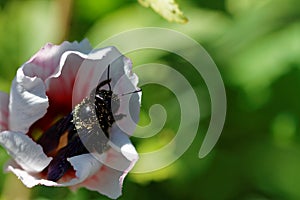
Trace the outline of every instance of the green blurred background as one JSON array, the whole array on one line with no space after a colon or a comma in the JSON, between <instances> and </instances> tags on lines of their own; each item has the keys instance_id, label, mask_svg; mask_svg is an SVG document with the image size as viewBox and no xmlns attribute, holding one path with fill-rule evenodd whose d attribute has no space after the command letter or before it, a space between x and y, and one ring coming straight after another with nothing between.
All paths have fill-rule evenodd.
<instances>
[{"instance_id":1,"label":"green blurred background","mask_svg":"<svg viewBox=\"0 0 300 200\"><path fill-rule=\"evenodd\" d=\"M162 52L140 52L138 56L132 55L134 66L152 61L166 64L173 67L185 76L196 90L201 110L201 119L197 136L192 144L182 157L171 165L159 171L146 174L130 174L125 180L121 199L260 199L300 199L300 145L299 122L300 111L299 100L300 72L300 0L198 0L178 1L182 10L189 20L187 24L169 23L152 10L143 7L133 0L54 0L36 0L30 1L0 0L0 90L8 92L16 70L47 42L59 44L64 40L81 40L86 37L94 47L99 43L114 34L133 28L138 28L151 26L168 28L182 32L196 40L206 49L218 66L225 84L227 96L227 114L225 126L220 139L211 153L203 159L198 159L198 152L210 120L210 100L204 81L187 62L175 55ZM145 139L132 138L139 152L149 152L165 145L175 136L180 120L179 105L171 91L157 85L148 85L143 88L142 112L140 124L145 125L149 123L148 109L154 104L162 104L168 112L168 118L163 129L153 137ZM91 199L108 199L103 196L85 189L81 189L74 193L67 188L50 188L39 186L28 190L11 174L0 173L0 200L22 199L64 199L68 200ZM9 159L4 149L0 147L0 167Z\"/></svg>"}]
</instances>

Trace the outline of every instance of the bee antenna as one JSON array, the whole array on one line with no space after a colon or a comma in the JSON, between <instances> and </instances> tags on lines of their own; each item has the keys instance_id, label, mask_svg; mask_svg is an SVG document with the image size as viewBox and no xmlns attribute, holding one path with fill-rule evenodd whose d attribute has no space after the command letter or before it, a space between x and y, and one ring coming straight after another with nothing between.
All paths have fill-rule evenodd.
<instances>
[{"instance_id":1,"label":"bee antenna","mask_svg":"<svg viewBox=\"0 0 300 200\"><path fill-rule=\"evenodd\" d=\"M142 91L142 89L137 89L139 90L135 90L135 91L122 94L120 94L120 96L124 96L130 94L137 93Z\"/></svg>"}]
</instances>

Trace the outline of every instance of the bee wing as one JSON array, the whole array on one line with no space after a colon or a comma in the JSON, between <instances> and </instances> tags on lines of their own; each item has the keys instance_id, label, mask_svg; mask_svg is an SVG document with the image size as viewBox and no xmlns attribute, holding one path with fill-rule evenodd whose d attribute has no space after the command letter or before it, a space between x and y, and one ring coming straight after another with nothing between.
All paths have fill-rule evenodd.
<instances>
[{"instance_id":1,"label":"bee wing","mask_svg":"<svg viewBox=\"0 0 300 200\"><path fill-rule=\"evenodd\" d=\"M70 163L67 159L71 157L83 154L88 153L88 151L82 143L81 140L77 134L76 134L68 144L64 147L58 151L58 152L50 163L48 167L47 178L48 180L55 181L59 180L71 167Z\"/></svg>"},{"instance_id":2,"label":"bee wing","mask_svg":"<svg viewBox=\"0 0 300 200\"><path fill-rule=\"evenodd\" d=\"M73 114L71 112L70 114L59 120L46 131L43 134L38 140L37 143L41 145L42 146L45 153L48 154L55 150L58 147L61 136L68 131L69 132L73 132L74 128L75 128L73 123L72 122L73 118Z\"/></svg>"}]
</instances>

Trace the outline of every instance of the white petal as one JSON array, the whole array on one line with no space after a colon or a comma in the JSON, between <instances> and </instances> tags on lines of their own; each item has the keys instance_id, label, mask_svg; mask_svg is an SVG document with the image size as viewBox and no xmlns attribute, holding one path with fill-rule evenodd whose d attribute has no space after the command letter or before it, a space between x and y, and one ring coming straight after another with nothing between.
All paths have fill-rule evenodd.
<instances>
[{"instance_id":1,"label":"white petal","mask_svg":"<svg viewBox=\"0 0 300 200\"><path fill-rule=\"evenodd\" d=\"M121 114L125 116L119 120L118 119L115 123L122 131L128 135L132 135L134 132L136 128L139 119L140 109L140 98L141 93L139 92L137 93L130 94L128 95L120 96L119 101L120 99L120 105L117 113L114 114L114 116ZM114 104L111 105L114 106Z\"/></svg>"},{"instance_id":2,"label":"white petal","mask_svg":"<svg viewBox=\"0 0 300 200\"><path fill-rule=\"evenodd\" d=\"M138 154L131 142L127 134L126 134L115 124L112 125L110 136L110 144L115 151L121 152L122 155L129 161L137 161L138 159Z\"/></svg>"},{"instance_id":3,"label":"white petal","mask_svg":"<svg viewBox=\"0 0 300 200\"><path fill-rule=\"evenodd\" d=\"M9 111L9 126L10 130L18 132L27 133L30 127L34 122L42 117L47 112L48 104L49 106L48 99L45 92L45 86L43 82L40 78L31 78L24 75L22 68L17 71L17 75L12 84L10 96Z\"/></svg>"},{"instance_id":4,"label":"white petal","mask_svg":"<svg viewBox=\"0 0 300 200\"><path fill-rule=\"evenodd\" d=\"M121 119L116 121L116 123L122 131L128 135L132 135L135 129L138 122L139 118L141 99L142 92L132 93L140 89L137 87L138 79L137 75L132 72L131 63L130 59L126 58L127 57L123 57L118 61L122 68L118 70L122 72L122 75L117 79L114 86L113 91L116 94L127 94L125 95L119 96L120 103L118 111L115 115L122 114L126 116ZM114 106L114 104L111 105Z\"/></svg>"},{"instance_id":5,"label":"white petal","mask_svg":"<svg viewBox=\"0 0 300 200\"><path fill-rule=\"evenodd\" d=\"M57 184L58 183L54 182L40 178L40 174L31 174L29 173L25 170L19 167L15 162L11 161L6 164L5 169L6 171L10 171L14 173L22 182L25 186L31 188L37 185L53 186L57 186Z\"/></svg>"},{"instance_id":6,"label":"white petal","mask_svg":"<svg viewBox=\"0 0 300 200\"><path fill-rule=\"evenodd\" d=\"M47 157L44 153L41 146L37 144L30 138L26 135L22 133L9 131L4 131L0 133L0 143L7 151L16 162L25 170L29 172L41 172L44 168L48 166L48 165L52 159L52 158Z\"/></svg>"},{"instance_id":7,"label":"white petal","mask_svg":"<svg viewBox=\"0 0 300 200\"><path fill-rule=\"evenodd\" d=\"M120 177L121 177L123 173L119 171L106 167L103 167L101 170L81 185L81 186L85 187L90 190L96 191L109 197L113 199L115 199L119 197L122 193L122 183L120 183Z\"/></svg>"},{"instance_id":8,"label":"white petal","mask_svg":"<svg viewBox=\"0 0 300 200\"><path fill-rule=\"evenodd\" d=\"M4 130L7 130L8 128L8 112L9 114L8 110L9 98L8 94L1 92L0 93L0 132Z\"/></svg>"},{"instance_id":9,"label":"white petal","mask_svg":"<svg viewBox=\"0 0 300 200\"><path fill-rule=\"evenodd\" d=\"M83 154L81 155L69 158L68 159L68 160L71 164L76 172L76 178L74 178L67 182L62 182L57 185L60 186L70 186L78 184L84 181L89 177L94 174L99 170L102 165L95 157L90 154Z\"/></svg>"},{"instance_id":10,"label":"white petal","mask_svg":"<svg viewBox=\"0 0 300 200\"><path fill-rule=\"evenodd\" d=\"M126 159L118 152L112 149L111 149L96 158L106 163L102 166L100 170L97 171L94 175L90 177L85 181L79 184L72 187L74 189L81 187L85 187L90 190L96 191L109 197L115 199L119 197L122 193L122 187L124 178L133 165ZM116 167L125 171L120 171L108 166L118 166Z\"/></svg>"}]
</instances>

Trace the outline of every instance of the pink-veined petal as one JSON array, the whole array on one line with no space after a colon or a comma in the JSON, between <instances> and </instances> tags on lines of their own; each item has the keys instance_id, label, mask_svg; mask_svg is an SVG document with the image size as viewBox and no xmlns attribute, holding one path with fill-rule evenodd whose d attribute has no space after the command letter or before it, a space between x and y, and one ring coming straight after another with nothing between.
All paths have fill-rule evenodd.
<instances>
[{"instance_id":1,"label":"pink-veined petal","mask_svg":"<svg viewBox=\"0 0 300 200\"><path fill-rule=\"evenodd\" d=\"M80 52L66 51L61 58L60 63L59 71L47 78L45 82L49 99L53 106L53 107L49 109L58 109L67 113L71 111L73 107L72 106L72 95L74 83L80 66L84 59L80 56L76 54Z\"/></svg>"},{"instance_id":2,"label":"pink-veined petal","mask_svg":"<svg viewBox=\"0 0 300 200\"><path fill-rule=\"evenodd\" d=\"M1 92L0 93L0 132L4 130L7 130L8 128L8 116L9 114L8 109L9 99L9 95L5 93Z\"/></svg>"},{"instance_id":3,"label":"pink-veined petal","mask_svg":"<svg viewBox=\"0 0 300 200\"><path fill-rule=\"evenodd\" d=\"M17 71L17 75L13 82L11 90L9 107L10 111L9 120L9 125L11 130L20 132L27 133L31 125L46 114L48 114L46 118L47 123L49 124L48 119L56 117L54 116L47 117L58 110L64 114L71 111L72 105L72 93L74 80L80 63L77 57L72 56L60 64L62 54L67 51L71 51L75 50L87 53L91 51L91 47L86 39L81 42L72 42L74 43L65 42L60 45L47 44ZM49 101L51 108L48 113ZM60 105L54 108L52 105ZM49 79L55 79L52 81Z\"/></svg>"},{"instance_id":4,"label":"pink-veined petal","mask_svg":"<svg viewBox=\"0 0 300 200\"><path fill-rule=\"evenodd\" d=\"M38 173L30 173L22 168L15 162L11 160L6 165L5 169L12 172L22 181L24 185L30 188L37 185L54 186L59 187L72 186L80 183L84 181L89 177L95 173L100 169L102 165L99 161L95 159L95 157L90 154L81 154L83 155L76 156L68 159L72 166L76 172L76 176L71 176L67 173L62 179L57 182L50 181L45 179L45 175Z\"/></svg>"},{"instance_id":5,"label":"pink-veined petal","mask_svg":"<svg viewBox=\"0 0 300 200\"><path fill-rule=\"evenodd\" d=\"M55 103L61 104L67 102L68 105L72 105L72 96L73 98L73 104L72 108L76 105L80 103L83 99L89 95L90 90L97 86L98 76L97 80L92 78L96 76L94 69L105 70L105 64L101 67L94 67L99 64L99 60L101 60L101 64L103 64L102 60L105 56L107 51L109 51L109 47L104 49L101 49L97 55L97 59L89 54L85 54L77 51L66 51L62 56L60 62L60 68L63 69L56 74L54 74L46 80L47 88L47 94L49 94L51 100L54 100Z\"/></svg>"},{"instance_id":6,"label":"pink-veined petal","mask_svg":"<svg viewBox=\"0 0 300 200\"><path fill-rule=\"evenodd\" d=\"M122 185L121 178L123 174L123 172L111 168L107 166L103 165L95 174L87 179L83 182L78 184L71 187L74 190L78 189L76 188L84 187L90 190L96 191L109 197L113 199L115 199L119 197L122 193ZM121 156L121 154L117 152L112 149L105 153L101 155L98 159L105 160L106 164L112 164L112 159L116 161L119 157L123 160L124 158L119 156ZM105 155L106 159L104 157ZM117 163L113 164L114 165Z\"/></svg>"},{"instance_id":7,"label":"pink-veined petal","mask_svg":"<svg viewBox=\"0 0 300 200\"><path fill-rule=\"evenodd\" d=\"M138 154L135 148L131 142L127 134L123 132L118 128L117 129L119 130L112 130L111 135L111 143L112 148L116 154L117 156L113 157L116 159L111 159L110 162L109 166L114 166L113 168L117 170L118 171L122 170L122 175L121 175L119 180L120 184L120 187L122 187L123 182L126 176L133 167L138 160L139 158ZM112 129L113 129L118 126L114 125L113 125Z\"/></svg>"},{"instance_id":8,"label":"pink-veined petal","mask_svg":"<svg viewBox=\"0 0 300 200\"><path fill-rule=\"evenodd\" d=\"M138 159L138 155L134 147L131 143L127 135L119 130L115 132L112 130L111 141L111 148L106 152L100 155L93 154L103 165L94 175L90 177L85 181L79 184L72 187L74 189L81 187L85 187L90 190L98 191L98 192L107 196L114 199L118 198L122 193L122 188L123 182L125 177L132 168Z\"/></svg>"},{"instance_id":9,"label":"pink-veined petal","mask_svg":"<svg viewBox=\"0 0 300 200\"><path fill-rule=\"evenodd\" d=\"M92 49L88 41L85 39L79 43L75 41L75 42L71 43L66 41L64 42L60 45L54 45L49 43L47 44L36 53L29 61L25 63L24 72L25 76L34 77L38 77L42 79L44 81L50 76L54 74L56 74L62 69L59 69L59 65L62 54L67 51L77 51L87 53L91 51Z\"/></svg>"},{"instance_id":10,"label":"pink-veined petal","mask_svg":"<svg viewBox=\"0 0 300 200\"><path fill-rule=\"evenodd\" d=\"M4 131L0 133L0 143L7 151L10 156L25 170L29 172L40 172L45 168L46 168L52 159L52 158L47 157L44 153L41 146L37 144L30 138L26 135L22 133L9 131Z\"/></svg>"},{"instance_id":11,"label":"pink-veined petal","mask_svg":"<svg viewBox=\"0 0 300 200\"><path fill-rule=\"evenodd\" d=\"M63 181L65 180L59 181L58 187L59 186L72 186L80 183L84 181L95 173L102 167L102 163L101 163L91 154L81 154L83 155L76 156L69 158L68 159L72 166L75 171L75 176L77 177L69 179L69 181Z\"/></svg>"}]
</instances>

